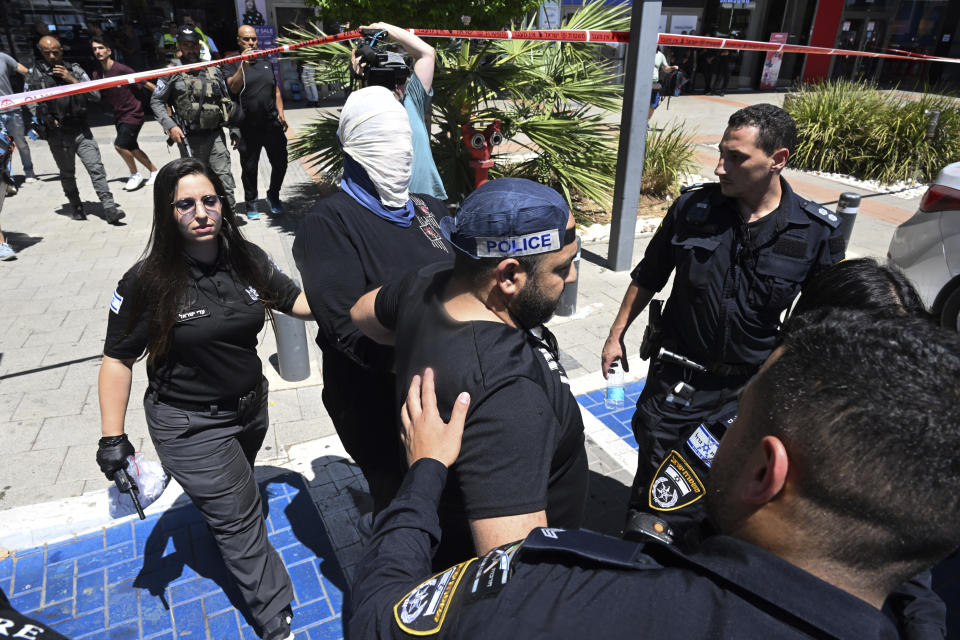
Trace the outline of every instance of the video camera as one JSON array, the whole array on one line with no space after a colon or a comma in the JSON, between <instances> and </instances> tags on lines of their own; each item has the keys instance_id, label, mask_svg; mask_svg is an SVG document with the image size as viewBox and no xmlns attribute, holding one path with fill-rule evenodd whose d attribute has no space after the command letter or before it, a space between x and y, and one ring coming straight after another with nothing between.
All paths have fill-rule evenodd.
<instances>
[{"instance_id":1,"label":"video camera","mask_svg":"<svg viewBox=\"0 0 960 640\"><path fill-rule=\"evenodd\" d=\"M382 86L392 91L398 86L404 85L409 77L410 71L400 54L385 51L382 47L377 45L378 40L385 35L386 31L374 29L362 29L362 35L365 41L354 50L358 61L358 71L354 74L360 81L360 86Z\"/></svg>"}]
</instances>

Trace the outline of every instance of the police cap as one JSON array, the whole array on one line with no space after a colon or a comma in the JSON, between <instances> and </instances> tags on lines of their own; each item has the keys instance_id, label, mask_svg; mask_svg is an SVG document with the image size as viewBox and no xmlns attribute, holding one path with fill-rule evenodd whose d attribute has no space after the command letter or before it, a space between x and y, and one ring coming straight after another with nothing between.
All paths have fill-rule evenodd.
<instances>
[{"instance_id":1,"label":"police cap","mask_svg":"<svg viewBox=\"0 0 960 640\"><path fill-rule=\"evenodd\" d=\"M177 36L177 41L181 43L184 42L200 42L200 36L194 29L194 28L188 25L184 25L178 29Z\"/></svg>"}]
</instances>

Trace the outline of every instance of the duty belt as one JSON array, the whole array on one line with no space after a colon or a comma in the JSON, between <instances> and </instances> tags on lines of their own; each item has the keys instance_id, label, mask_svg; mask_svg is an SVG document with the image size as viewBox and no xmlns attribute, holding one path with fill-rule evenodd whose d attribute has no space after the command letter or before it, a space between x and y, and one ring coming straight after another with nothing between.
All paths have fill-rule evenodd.
<instances>
[{"instance_id":1,"label":"duty belt","mask_svg":"<svg viewBox=\"0 0 960 640\"><path fill-rule=\"evenodd\" d=\"M699 373L707 373L722 376L738 376L749 375L755 372L758 367L757 365L741 364L725 364L721 363L707 367L700 364L682 355L661 347L656 359L663 361L670 362Z\"/></svg>"},{"instance_id":2,"label":"duty belt","mask_svg":"<svg viewBox=\"0 0 960 640\"><path fill-rule=\"evenodd\" d=\"M154 392L150 393L153 402L158 402L185 411L215 415L221 412L241 412L253 404L260 394L259 387L239 397L228 398L199 403L184 401L162 397Z\"/></svg>"}]
</instances>

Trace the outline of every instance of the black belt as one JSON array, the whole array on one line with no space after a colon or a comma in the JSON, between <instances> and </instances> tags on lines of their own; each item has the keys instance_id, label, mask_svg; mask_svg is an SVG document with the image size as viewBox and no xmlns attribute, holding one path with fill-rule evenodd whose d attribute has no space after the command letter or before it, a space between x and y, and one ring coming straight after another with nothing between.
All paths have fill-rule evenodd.
<instances>
[{"instance_id":1,"label":"black belt","mask_svg":"<svg viewBox=\"0 0 960 640\"><path fill-rule=\"evenodd\" d=\"M239 397L228 398L201 403L192 402L162 397L155 393L152 394L152 400L184 411L203 413L208 413L215 415L221 412L231 412L238 411L254 402L259 395L258 390L253 390Z\"/></svg>"},{"instance_id":2,"label":"black belt","mask_svg":"<svg viewBox=\"0 0 960 640\"><path fill-rule=\"evenodd\" d=\"M759 369L759 365L741 364L720 364L709 366L706 372L701 371L677 361L660 356L656 357L662 364L671 366L689 371L696 375L712 375L730 377L752 375Z\"/></svg>"}]
</instances>

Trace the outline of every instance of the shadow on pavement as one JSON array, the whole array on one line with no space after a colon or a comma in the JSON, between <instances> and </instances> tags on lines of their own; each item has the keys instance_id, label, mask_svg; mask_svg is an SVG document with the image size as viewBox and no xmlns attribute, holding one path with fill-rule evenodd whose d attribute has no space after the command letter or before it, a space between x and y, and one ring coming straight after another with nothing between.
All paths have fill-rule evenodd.
<instances>
[{"instance_id":1,"label":"shadow on pavement","mask_svg":"<svg viewBox=\"0 0 960 640\"><path fill-rule=\"evenodd\" d=\"M169 615L162 610L173 611L174 619L185 608L177 605L203 598L205 617L208 621L225 607L224 596L249 625L252 619L239 591L224 564L213 537L200 513L185 494L157 519L135 524L139 546L141 529L147 536L142 551L143 566L133 583L134 587L147 590L163 606L150 605L160 619ZM279 468L257 466L258 475L280 474L259 483L270 542L281 556L293 582L296 596L293 604L295 626L308 625L329 617L329 611L339 615L347 585L326 530L301 476Z\"/></svg>"},{"instance_id":2,"label":"shadow on pavement","mask_svg":"<svg viewBox=\"0 0 960 640\"><path fill-rule=\"evenodd\" d=\"M13 249L19 253L28 248L43 241L43 236L30 236L29 234L6 230L2 231L7 242Z\"/></svg>"}]
</instances>

